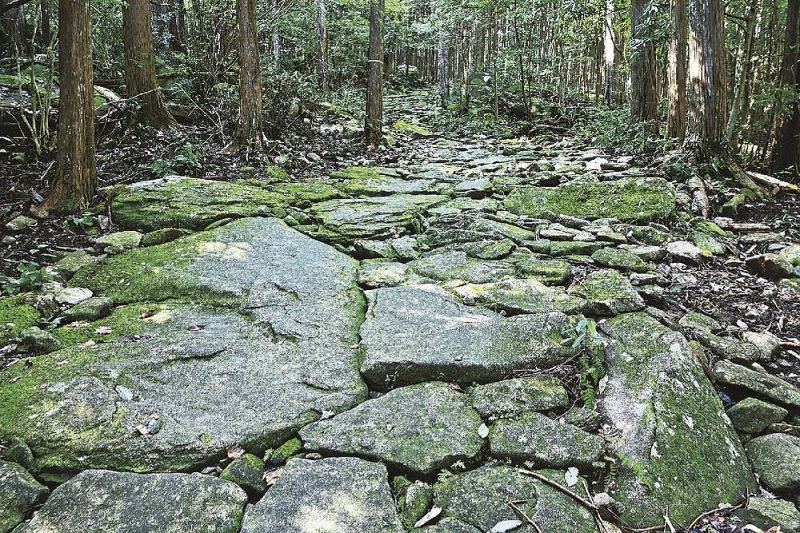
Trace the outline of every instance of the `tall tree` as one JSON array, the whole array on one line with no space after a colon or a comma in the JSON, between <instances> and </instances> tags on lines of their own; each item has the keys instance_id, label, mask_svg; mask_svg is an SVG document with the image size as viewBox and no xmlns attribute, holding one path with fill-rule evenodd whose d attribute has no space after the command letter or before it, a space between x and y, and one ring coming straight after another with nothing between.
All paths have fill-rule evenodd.
<instances>
[{"instance_id":1,"label":"tall tree","mask_svg":"<svg viewBox=\"0 0 800 533\"><path fill-rule=\"evenodd\" d=\"M605 69L605 101L608 106L614 105L614 92L616 84L615 80L616 76L615 60L617 53L616 48L614 26L615 4L614 0L607 0L604 21L604 37L603 42Z\"/></svg>"},{"instance_id":2,"label":"tall tree","mask_svg":"<svg viewBox=\"0 0 800 533\"><path fill-rule=\"evenodd\" d=\"M647 123L650 130L658 132L658 103L657 80L657 67L654 43L651 34L651 29L648 24L648 11L649 3L645 0L632 0L631 9L631 114L634 121Z\"/></svg>"},{"instance_id":3,"label":"tall tree","mask_svg":"<svg viewBox=\"0 0 800 533\"><path fill-rule=\"evenodd\" d=\"M705 155L727 151L725 132L728 114L726 57L724 35L724 9L721 0L690 0L689 11L689 80L690 90L688 119L685 146L700 155Z\"/></svg>"},{"instance_id":4,"label":"tall tree","mask_svg":"<svg viewBox=\"0 0 800 533\"><path fill-rule=\"evenodd\" d=\"M370 26L369 39L367 96L365 127L366 142L368 146L378 146L382 144L383 110L383 61L384 57L383 36L383 22L385 7L385 0L370 0Z\"/></svg>"},{"instance_id":5,"label":"tall tree","mask_svg":"<svg viewBox=\"0 0 800 533\"><path fill-rule=\"evenodd\" d=\"M328 88L328 47L327 6L327 0L317 0L318 6L318 28L320 49L319 64L319 72L321 81L321 85L323 92L327 92Z\"/></svg>"},{"instance_id":6,"label":"tall tree","mask_svg":"<svg viewBox=\"0 0 800 533\"><path fill-rule=\"evenodd\" d=\"M450 95L449 56L449 34L444 9L439 5L437 8L438 21L437 40L437 76L439 87L439 95L440 103L443 108L447 107Z\"/></svg>"},{"instance_id":7,"label":"tall tree","mask_svg":"<svg viewBox=\"0 0 800 533\"><path fill-rule=\"evenodd\" d=\"M90 13L90 0L59 0L59 30L60 34L59 57L59 86L60 91L58 133L57 165L56 176L51 191L41 207L46 210L57 212L76 212L88 207L96 189L95 130L94 124L91 28Z\"/></svg>"},{"instance_id":8,"label":"tall tree","mask_svg":"<svg viewBox=\"0 0 800 533\"><path fill-rule=\"evenodd\" d=\"M44 46L50 46L51 34L50 11L49 0L40 0L40 34L41 44Z\"/></svg>"},{"instance_id":9,"label":"tall tree","mask_svg":"<svg viewBox=\"0 0 800 533\"><path fill-rule=\"evenodd\" d=\"M796 168L800 163L800 104L795 96L789 103L788 113L783 116L777 131L776 143L772 160L772 166L774 170L783 170L789 168ZM800 31L800 0L788 0L784 49L782 64L780 74L780 85L782 92L789 91L800 91L800 55L798 51Z\"/></svg>"},{"instance_id":10,"label":"tall tree","mask_svg":"<svg viewBox=\"0 0 800 533\"><path fill-rule=\"evenodd\" d=\"M237 21L239 33L238 48L240 74L239 79L240 98L239 127L239 139L241 143L257 149L261 149L263 142L263 101L256 12L255 0L237 0Z\"/></svg>"},{"instance_id":11,"label":"tall tree","mask_svg":"<svg viewBox=\"0 0 800 533\"><path fill-rule=\"evenodd\" d=\"M156 80L155 59L152 41L151 12L149 0L128 0L123 6L123 36L127 90L130 97L136 98L138 106L133 119L135 123L162 129L174 125L175 121L166 106Z\"/></svg>"},{"instance_id":12,"label":"tall tree","mask_svg":"<svg viewBox=\"0 0 800 533\"><path fill-rule=\"evenodd\" d=\"M677 139L679 143L683 142L686 130L686 94L687 72L688 36L686 5L686 0L671 0L671 29L668 62L668 86L667 90L668 104L667 137L671 139Z\"/></svg>"}]
</instances>

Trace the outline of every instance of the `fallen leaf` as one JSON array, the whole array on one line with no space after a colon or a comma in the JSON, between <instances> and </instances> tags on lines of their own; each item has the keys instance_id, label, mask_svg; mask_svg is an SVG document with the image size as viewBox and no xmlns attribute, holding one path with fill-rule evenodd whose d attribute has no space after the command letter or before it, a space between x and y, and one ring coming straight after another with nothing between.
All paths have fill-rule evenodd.
<instances>
[{"instance_id":1,"label":"fallen leaf","mask_svg":"<svg viewBox=\"0 0 800 533\"><path fill-rule=\"evenodd\" d=\"M190 331L200 331L204 329L205 327L205 325L192 325L187 328Z\"/></svg>"},{"instance_id":2,"label":"fallen leaf","mask_svg":"<svg viewBox=\"0 0 800 533\"><path fill-rule=\"evenodd\" d=\"M505 520L496 524L490 531L490 533L505 533L517 529L523 525L523 522L519 520Z\"/></svg>"},{"instance_id":3,"label":"fallen leaf","mask_svg":"<svg viewBox=\"0 0 800 533\"><path fill-rule=\"evenodd\" d=\"M487 425L485 424L481 424L478 430L478 433L481 438L487 438L489 434L489 429Z\"/></svg>"},{"instance_id":4,"label":"fallen leaf","mask_svg":"<svg viewBox=\"0 0 800 533\"><path fill-rule=\"evenodd\" d=\"M431 521L440 515L443 509L439 507L434 507L414 524L414 528L418 528L423 526Z\"/></svg>"},{"instance_id":5,"label":"fallen leaf","mask_svg":"<svg viewBox=\"0 0 800 533\"><path fill-rule=\"evenodd\" d=\"M269 470L264 473L263 478L267 486L272 486L278 479L282 475L283 468L274 468L276 469Z\"/></svg>"},{"instance_id":6,"label":"fallen leaf","mask_svg":"<svg viewBox=\"0 0 800 533\"><path fill-rule=\"evenodd\" d=\"M577 484L579 471L576 467L569 467L566 472L564 477L567 485L569 487L575 486Z\"/></svg>"},{"instance_id":7,"label":"fallen leaf","mask_svg":"<svg viewBox=\"0 0 800 533\"><path fill-rule=\"evenodd\" d=\"M147 435L149 432L148 428L144 425L142 424L138 424L135 429L142 435Z\"/></svg>"},{"instance_id":8,"label":"fallen leaf","mask_svg":"<svg viewBox=\"0 0 800 533\"><path fill-rule=\"evenodd\" d=\"M108 326L101 326L97 328L96 328L94 332L96 334L100 335L104 335L111 334L113 331L112 327Z\"/></svg>"},{"instance_id":9,"label":"fallen leaf","mask_svg":"<svg viewBox=\"0 0 800 533\"><path fill-rule=\"evenodd\" d=\"M227 457L231 459L238 459L242 457L245 453L245 449L238 444L231 444L227 449Z\"/></svg>"},{"instance_id":10,"label":"fallen leaf","mask_svg":"<svg viewBox=\"0 0 800 533\"><path fill-rule=\"evenodd\" d=\"M150 310L149 310L147 311L146 311L140 315L140 319L146 319L151 317L155 315L155 312Z\"/></svg>"}]
</instances>

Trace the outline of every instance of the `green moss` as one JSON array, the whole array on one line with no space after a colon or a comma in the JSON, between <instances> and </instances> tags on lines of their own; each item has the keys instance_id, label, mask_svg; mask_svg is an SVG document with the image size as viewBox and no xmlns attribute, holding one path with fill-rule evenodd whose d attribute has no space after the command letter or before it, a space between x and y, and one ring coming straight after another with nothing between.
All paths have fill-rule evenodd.
<instances>
[{"instance_id":1,"label":"green moss","mask_svg":"<svg viewBox=\"0 0 800 533\"><path fill-rule=\"evenodd\" d=\"M398 131L409 133L416 136L425 137L429 137L434 135L432 131L416 124L414 124L402 119L400 119L395 123L394 128Z\"/></svg>"},{"instance_id":2,"label":"green moss","mask_svg":"<svg viewBox=\"0 0 800 533\"><path fill-rule=\"evenodd\" d=\"M93 292L112 298L117 305L138 302L157 302L173 299L197 302L212 302L219 305L230 305L234 299L232 295L223 293L215 293L202 285L199 277L188 270L194 259L206 251L224 251L234 246L214 241L214 232L195 234L183 239L160 245L133 250L84 267L77 272L70 282L71 286L90 288Z\"/></svg>"},{"instance_id":3,"label":"green moss","mask_svg":"<svg viewBox=\"0 0 800 533\"><path fill-rule=\"evenodd\" d=\"M617 218L621 221L644 221L670 218L675 211L676 203L673 187L665 180L658 178L626 178L617 181L569 184L551 188L545 187L520 188L513 190L505 200L505 207L513 213L537 217L543 217L554 214L563 214L593 219L611 217Z\"/></svg>"},{"instance_id":4,"label":"green moss","mask_svg":"<svg viewBox=\"0 0 800 533\"><path fill-rule=\"evenodd\" d=\"M325 180L314 180L294 183L282 183L272 187L275 192L290 198L292 204L301 207L305 207L314 203L343 197L343 194L329 182Z\"/></svg>"},{"instance_id":5,"label":"green moss","mask_svg":"<svg viewBox=\"0 0 800 533\"><path fill-rule=\"evenodd\" d=\"M283 168L279 166L275 165L268 165L264 170L264 176L269 183L275 182L288 181L290 177L289 173Z\"/></svg>"},{"instance_id":6,"label":"green moss","mask_svg":"<svg viewBox=\"0 0 800 533\"><path fill-rule=\"evenodd\" d=\"M270 462L273 464L284 464L289 459L299 453L303 446L302 441L298 438L292 438L274 450L270 458Z\"/></svg>"},{"instance_id":7,"label":"green moss","mask_svg":"<svg viewBox=\"0 0 800 533\"><path fill-rule=\"evenodd\" d=\"M351 166L331 173L331 178L345 180L355 180L376 179L388 176L395 177L397 176L396 172L389 169L385 169L378 167L373 167Z\"/></svg>"},{"instance_id":8,"label":"green moss","mask_svg":"<svg viewBox=\"0 0 800 533\"><path fill-rule=\"evenodd\" d=\"M265 184L252 180L236 182L226 182L187 178L163 181L159 184L121 190L112 201L112 209L117 223L126 228L150 231L169 227L198 230L219 219L272 215L272 207L286 207L290 202L286 196L270 191Z\"/></svg>"},{"instance_id":9,"label":"green moss","mask_svg":"<svg viewBox=\"0 0 800 533\"><path fill-rule=\"evenodd\" d=\"M698 217L690 221L691 226L696 230L706 234L724 237L734 237L733 233L723 230L720 226L715 223L705 219Z\"/></svg>"},{"instance_id":10,"label":"green moss","mask_svg":"<svg viewBox=\"0 0 800 533\"><path fill-rule=\"evenodd\" d=\"M39 322L40 316L39 312L32 306L26 303L24 294L23 295L0 299L0 347L10 342L20 334L25 329L35 325Z\"/></svg>"},{"instance_id":11,"label":"green moss","mask_svg":"<svg viewBox=\"0 0 800 533\"><path fill-rule=\"evenodd\" d=\"M81 344L91 341L99 343L139 334L156 324L164 323L171 320L171 312L172 307L161 304L137 304L120 308L108 317L92 322L75 322L58 328L52 332L65 347Z\"/></svg>"}]
</instances>

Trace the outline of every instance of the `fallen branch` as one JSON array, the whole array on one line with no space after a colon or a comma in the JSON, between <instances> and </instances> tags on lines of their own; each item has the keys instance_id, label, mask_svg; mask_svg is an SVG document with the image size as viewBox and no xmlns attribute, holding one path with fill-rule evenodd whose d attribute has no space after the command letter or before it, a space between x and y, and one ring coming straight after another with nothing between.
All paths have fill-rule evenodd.
<instances>
[{"instance_id":1,"label":"fallen branch","mask_svg":"<svg viewBox=\"0 0 800 533\"><path fill-rule=\"evenodd\" d=\"M599 510L597 506L592 502L583 498L581 496L560 484L536 472L521 468L517 470L523 474L533 477L561 491L577 501L587 508L594 512L598 512Z\"/></svg>"},{"instance_id":2,"label":"fallen branch","mask_svg":"<svg viewBox=\"0 0 800 533\"><path fill-rule=\"evenodd\" d=\"M687 180L687 185L691 188L693 196L692 208L700 213L704 219L708 219L711 211L710 202L706 190L705 184L701 178L697 176L693 176Z\"/></svg>"},{"instance_id":3,"label":"fallen branch","mask_svg":"<svg viewBox=\"0 0 800 533\"><path fill-rule=\"evenodd\" d=\"M800 186L767 175L755 172L749 172L749 175L755 180L759 182L777 187L782 190L785 190L796 193L800 193Z\"/></svg>"},{"instance_id":4,"label":"fallen branch","mask_svg":"<svg viewBox=\"0 0 800 533\"><path fill-rule=\"evenodd\" d=\"M527 503L527 500L518 500L514 501L508 502L508 506L519 515L525 519L525 521L535 529L537 533L543 533L538 524L521 509L517 504Z\"/></svg>"}]
</instances>

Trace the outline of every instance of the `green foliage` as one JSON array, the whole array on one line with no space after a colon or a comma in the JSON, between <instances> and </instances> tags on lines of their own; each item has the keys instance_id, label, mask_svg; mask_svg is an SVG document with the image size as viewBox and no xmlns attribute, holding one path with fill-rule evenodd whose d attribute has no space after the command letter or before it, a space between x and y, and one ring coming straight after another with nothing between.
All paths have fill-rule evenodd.
<instances>
[{"instance_id":1,"label":"green foliage","mask_svg":"<svg viewBox=\"0 0 800 533\"><path fill-rule=\"evenodd\" d=\"M573 348L583 347L577 360L580 372L579 387L580 396L584 406L591 409L595 408L597 395L601 381L605 375L605 366L604 353L591 343L599 339L594 321L583 317L573 327L562 332L562 345L567 345Z\"/></svg>"},{"instance_id":2,"label":"green foliage","mask_svg":"<svg viewBox=\"0 0 800 533\"><path fill-rule=\"evenodd\" d=\"M7 276L0 276L0 283L2 286L2 293L9 295L35 290L39 288L45 283L52 281L54 278L53 274L44 267L34 262L28 261L22 261L17 264L16 269L20 277L14 278Z\"/></svg>"},{"instance_id":3,"label":"green foliage","mask_svg":"<svg viewBox=\"0 0 800 533\"><path fill-rule=\"evenodd\" d=\"M189 142L187 142L178 148L173 156L168 158L160 158L153 161L150 165L150 170L153 175L159 178L169 175L179 175L193 177L201 172L203 165L203 152L201 147Z\"/></svg>"},{"instance_id":4,"label":"green foliage","mask_svg":"<svg viewBox=\"0 0 800 533\"><path fill-rule=\"evenodd\" d=\"M96 234L97 232L96 220L92 214L85 214L83 215L75 216L67 218L64 222L63 225L65 229L74 229L82 233L90 235Z\"/></svg>"}]
</instances>

